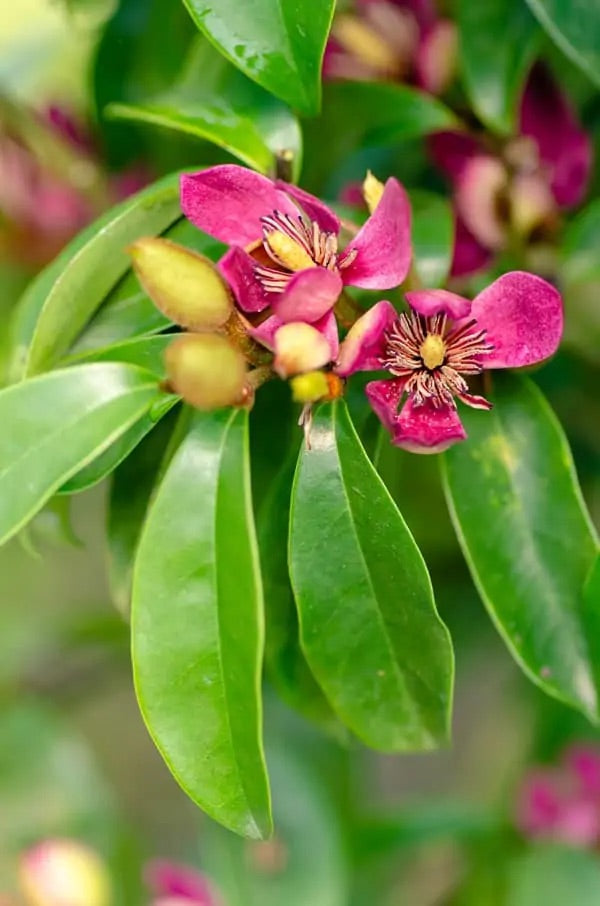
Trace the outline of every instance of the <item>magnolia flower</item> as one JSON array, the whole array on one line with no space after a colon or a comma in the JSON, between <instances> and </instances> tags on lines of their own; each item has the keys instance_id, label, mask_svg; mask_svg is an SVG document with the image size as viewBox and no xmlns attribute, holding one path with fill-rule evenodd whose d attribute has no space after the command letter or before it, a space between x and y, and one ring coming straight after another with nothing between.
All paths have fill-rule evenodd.
<instances>
[{"instance_id":1,"label":"magnolia flower","mask_svg":"<svg viewBox=\"0 0 600 906\"><path fill-rule=\"evenodd\" d=\"M436 94L442 93L452 81L456 67L457 35L455 26L448 20L438 18L433 0L356 0L356 12L340 13L335 17L325 56L323 70L325 78L346 78L358 80L395 79L415 83L427 91Z\"/></svg>"},{"instance_id":2,"label":"magnolia flower","mask_svg":"<svg viewBox=\"0 0 600 906\"><path fill-rule=\"evenodd\" d=\"M181 201L184 214L196 227L231 246L219 263L221 273L233 291L240 309L254 319L250 335L275 353L274 368L283 377L317 369L336 359L338 352L338 331L333 309L345 285L374 289L389 289L400 284L408 272L411 256L410 229L410 207L405 191L395 178L387 181L376 210L345 248L340 249L340 222L336 214L321 201L296 186L276 181L236 165L221 165L181 178Z\"/></svg>"},{"instance_id":3,"label":"magnolia flower","mask_svg":"<svg viewBox=\"0 0 600 906\"><path fill-rule=\"evenodd\" d=\"M494 253L505 246L511 233L526 238L536 229L552 225L559 210L577 205L583 198L590 172L592 154L590 139L581 128L567 99L544 67L538 63L533 69L524 89L519 116L519 134L506 142L500 154L488 150L478 138L465 132L442 132L431 137L430 149L435 162L449 177L454 187L454 200L457 217L457 231L452 272L455 276L465 275L486 266Z\"/></svg>"},{"instance_id":4,"label":"magnolia flower","mask_svg":"<svg viewBox=\"0 0 600 906\"><path fill-rule=\"evenodd\" d=\"M145 880L153 895L152 906L218 906L221 902L217 897L215 892L204 875L192 868L181 864L164 860L154 860L147 865L145 871Z\"/></svg>"},{"instance_id":5,"label":"magnolia flower","mask_svg":"<svg viewBox=\"0 0 600 906\"><path fill-rule=\"evenodd\" d=\"M600 841L600 752L592 746L575 747L567 752L559 768L535 770L526 777L520 793L517 808L517 824L525 835L532 838L549 838L572 845L584 847L596 847Z\"/></svg>"},{"instance_id":6,"label":"magnolia flower","mask_svg":"<svg viewBox=\"0 0 600 906\"><path fill-rule=\"evenodd\" d=\"M343 377L360 370L387 370L391 377L369 383L366 392L373 409L391 435L393 443L413 452L436 453L467 437L456 408L456 399L472 407L488 410L492 406L485 398L470 393L467 379L485 369L521 367L539 362L553 354L559 344L563 325L562 302L557 290L541 278L524 272L512 272L502 276L471 301L446 290L420 290L405 293L411 310L400 315L388 301L378 302L354 324L341 346L336 372ZM398 412L403 396L407 400Z\"/></svg>"}]
</instances>

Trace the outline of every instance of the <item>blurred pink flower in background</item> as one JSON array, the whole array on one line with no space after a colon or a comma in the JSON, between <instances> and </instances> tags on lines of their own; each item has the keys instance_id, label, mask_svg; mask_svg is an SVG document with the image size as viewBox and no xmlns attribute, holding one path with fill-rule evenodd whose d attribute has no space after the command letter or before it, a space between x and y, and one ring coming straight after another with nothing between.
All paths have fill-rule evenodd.
<instances>
[{"instance_id":1,"label":"blurred pink flower in background","mask_svg":"<svg viewBox=\"0 0 600 906\"><path fill-rule=\"evenodd\" d=\"M194 868L178 863L165 860L154 860L147 864L144 875L147 885L153 895L152 906L221 906L222 902L205 876Z\"/></svg>"},{"instance_id":2,"label":"blurred pink flower in background","mask_svg":"<svg viewBox=\"0 0 600 906\"><path fill-rule=\"evenodd\" d=\"M559 767L534 770L526 776L518 797L516 820L519 828L526 837L549 839L581 847L595 847L600 841L600 748L581 745L567 750Z\"/></svg>"},{"instance_id":3,"label":"blurred pink flower in background","mask_svg":"<svg viewBox=\"0 0 600 906\"><path fill-rule=\"evenodd\" d=\"M61 838L55 838L43 841L26 851L21 857L19 871L20 886L27 906L111 906L111 883L106 866L93 850L76 840Z\"/></svg>"}]
</instances>

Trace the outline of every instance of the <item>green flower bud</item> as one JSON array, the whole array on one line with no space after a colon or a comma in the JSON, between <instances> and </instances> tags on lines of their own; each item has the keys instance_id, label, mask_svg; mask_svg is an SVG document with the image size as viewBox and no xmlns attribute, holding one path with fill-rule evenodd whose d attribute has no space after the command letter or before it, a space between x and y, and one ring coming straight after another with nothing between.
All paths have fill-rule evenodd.
<instances>
[{"instance_id":1,"label":"green flower bud","mask_svg":"<svg viewBox=\"0 0 600 906\"><path fill-rule=\"evenodd\" d=\"M243 405L248 395L246 388L247 364L242 354L224 336L213 334L181 334L167 348L165 358L168 380L172 389L191 405L198 409L206 411L228 406Z\"/></svg>"},{"instance_id":2,"label":"green flower bud","mask_svg":"<svg viewBox=\"0 0 600 906\"><path fill-rule=\"evenodd\" d=\"M174 322L190 330L208 331L218 329L228 320L233 308L233 303L230 291L214 263L204 256L165 239L159 238L142 238L133 243L128 249L133 261L133 267L143 288L159 309Z\"/></svg>"},{"instance_id":3,"label":"green flower bud","mask_svg":"<svg viewBox=\"0 0 600 906\"><path fill-rule=\"evenodd\" d=\"M321 371L312 371L291 378L290 383L294 401L306 404L315 402L328 396L329 392L329 385L326 374Z\"/></svg>"}]
</instances>

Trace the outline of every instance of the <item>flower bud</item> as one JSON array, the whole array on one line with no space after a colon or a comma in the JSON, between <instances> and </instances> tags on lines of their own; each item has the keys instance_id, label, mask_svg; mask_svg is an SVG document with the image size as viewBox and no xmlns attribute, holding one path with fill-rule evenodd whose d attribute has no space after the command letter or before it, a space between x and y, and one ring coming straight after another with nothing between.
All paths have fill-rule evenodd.
<instances>
[{"instance_id":1,"label":"flower bud","mask_svg":"<svg viewBox=\"0 0 600 906\"><path fill-rule=\"evenodd\" d=\"M27 906L109 906L111 901L110 880L104 864L92 850L77 841L66 839L55 839L42 842L26 852L21 859L20 868L20 879Z\"/></svg>"},{"instance_id":2,"label":"flower bud","mask_svg":"<svg viewBox=\"0 0 600 906\"><path fill-rule=\"evenodd\" d=\"M326 375L321 371L313 371L293 377L290 381L292 392L293 400L303 404L315 402L327 396L329 392L329 387Z\"/></svg>"},{"instance_id":3,"label":"flower bud","mask_svg":"<svg viewBox=\"0 0 600 906\"><path fill-rule=\"evenodd\" d=\"M168 380L173 391L181 395L186 402L198 409L206 411L228 406L240 405L244 403L247 368L243 355L224 336L213 334L181 334L166 348L165 359Z\"/></svg>"},{"instance_id":4,"label":"flower bud","mask_svg":"<svg viewBox=\"0 0 600 906\"><path fill-rule=\"evenodd\" d=\"M329 343L323 334L310 324L302 322L291 322L284 325L277 330L274 339L275 349L274 370L283 378L315 370L327 364L331 358L331 351Z\"/></svg>"},{"instance_id":5,"label":"flower bud","mask_svg":"<svg viewBox=\"0 0 600 906\"><path fill-rule=\"evenodd\" d=\"M383 194L384 186L382 182L376 178L370 170L368 170L362 185L362 191L365 202L370 213L373 214Z\"/></svg>"},{"instance_id":6,"label":"flower bud","mask_svg":"<svg viewBox=\"0 0 600 906\"><path fill-rule=\"evenodd\" d=\"M222 326L228 319L233 309L233 303L230 291L214 263L202 255L163 238L142 238L133 243L128 249L133 261L133 267L143 288L157 306L169 319L190 330L213 330Z\"/></svg>"}]
</instances>

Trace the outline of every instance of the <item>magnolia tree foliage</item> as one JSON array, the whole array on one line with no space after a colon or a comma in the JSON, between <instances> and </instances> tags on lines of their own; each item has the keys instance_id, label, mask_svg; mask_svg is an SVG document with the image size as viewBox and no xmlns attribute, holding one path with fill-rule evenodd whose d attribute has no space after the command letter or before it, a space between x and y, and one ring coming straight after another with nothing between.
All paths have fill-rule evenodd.
<instances>
[{"instance_id":1,"label":"magnolia tree foliage","mask_svg":"<svg viewBox=\"0 0 600 906\"><path fill-rule=\"evenodd\" d=\"M145 93L129 89L128 70L105 82L112 40L124 33L125 1L104 27L94 67L96 99L120 182L103 183L102 205L124 198L76 235L29 285L11 320L6 386L0 393L0 539L20 533L41 508L111 477L107 533L114 602L131 627L134 686L147 729L177 781L199 807L230 830L258 841L273 832L270 780L263 748L263 673L282 699L326 733L393 754L448 746L451 735L454 659L452 639L437 610L427 564L406 523L396 491L399 473L409 481L421 454L434 454L456 536L484 606L512 656L533 684L596 723L600 716L598 538L583 499L565 433L538 385L566 335L572 286L596 278L600 218L594 204L573 215L592 193L594 85L600 84L600 12L592 0L573 10L567 0L460 0L444 10L425 0L317 0L184 0L182 33L163 34L172 58ZM40 193L2 200L23 253L45 250L42 237L57 205L64 215L62 238L99 210L97 184L77 187L44 178ZM541 775L524 794L520 824L527 834L557 826L566 843L598 841L598 809L588 770L579 796L563 796ZM172 172L152 182L140 151L156 137L173 147L194 137ZM71 153L96 161L96 153L56 111L49 127ZM584 339L585 355L597 356L597 335ZM24 180L26 147L21 146L16 178ZM158 894L179 895L161 880Z\"/></svg>"}]
</instances>

